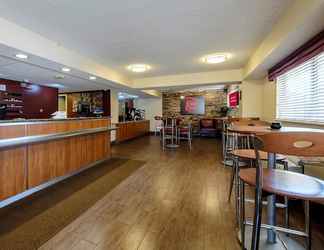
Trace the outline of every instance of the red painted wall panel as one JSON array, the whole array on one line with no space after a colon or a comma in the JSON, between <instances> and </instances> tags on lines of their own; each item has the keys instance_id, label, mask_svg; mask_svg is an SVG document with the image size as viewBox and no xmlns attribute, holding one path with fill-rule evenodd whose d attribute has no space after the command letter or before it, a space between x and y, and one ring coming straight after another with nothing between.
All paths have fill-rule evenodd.
<instances>
[{"instance_id":1,"label":"red painted wall panel","mask_svg":"<svg viewBox=\"0 0 324 250\"><path fill-rule=\"evenodd\" d=\"M9 93L15 94L19 97L16 97L24 102L19 105L22 105L21 113L12 113L7 115L4 119L16 118L20 117L29 119L50 118L52 113L56 112L58 109L58 89L34 84L20 83L20 82L2 79L0 79L0 85L6 85L6 91L0 91L0 102L5 103L4 100L5 96L13 96ZM21 96L18 95L21 94Z\"/></svg>"}]
</instances>

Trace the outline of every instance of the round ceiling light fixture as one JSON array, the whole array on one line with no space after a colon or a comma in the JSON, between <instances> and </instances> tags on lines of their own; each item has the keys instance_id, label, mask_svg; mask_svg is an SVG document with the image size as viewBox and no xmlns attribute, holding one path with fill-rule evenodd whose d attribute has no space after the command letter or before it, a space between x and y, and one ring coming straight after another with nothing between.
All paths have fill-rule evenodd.
<instances>
[{"instance_id":1,"label":"round ceiling light fixture","mask_svg":"<svg viewBox=\"0 0 324 250\"><path fill-rule=\"evenodd\" d=\"M151 69L151 66L150 66L146 64L132 64L128 66L127 69L133 72L137 73L141 73Z\"/></svg>"},{"instance_id":2,"label":"round ceiling light fixture","mask_svg":"<svg viewBox=\"0 0 324 250\"><path fill-rule=\"evenodd\" d=\"M62 69L63 72L70 72L72 70L70 68L64 67Z\"/></svg>"},{"instance_id":3,"label":"round ceiling light fixture","mask_svg":"<svg viewBox=\"0 0 324 250\"><path fill-rule=\"evenodd\" d=\"M202 59L203 62L209 64L215 64L224 62L230 58L230 55L228 54L224 54L216 53L218 54L213 54L204 56Z\"/></svg>"}]
</instances>

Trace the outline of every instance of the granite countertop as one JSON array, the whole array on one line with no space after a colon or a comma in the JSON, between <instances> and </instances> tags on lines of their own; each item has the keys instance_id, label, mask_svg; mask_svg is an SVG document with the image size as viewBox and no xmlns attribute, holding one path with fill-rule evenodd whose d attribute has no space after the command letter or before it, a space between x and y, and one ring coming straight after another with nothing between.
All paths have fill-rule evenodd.
<instances>
[{"instance_id":1,"label":"granite countertop","mask_svg":"<svg viewBox=\"0 0 324 250\"><path fill-rule=\"evenodd\" d=\"M115 123L115 124L119 125L118 124L133 123L139 122L150 121L146 119L143 120L138 120L130 121L126 121Z\"/></svg>"},{"instance_id":2,"label":"granite countertop","mask_svg":"<svg viewBox=\"0 0 324 250\"><path fill-rule=\"evenodd\" d=\"M26 123L41 122L54 121L52 122L61 121L77 120L81 120L98 119L106 119L110 118L109 116L106 116L102 117L84 117L66 118L61 118L53 119L55 118L39 119L18 119L4 120L0 120L0 124L4 124L8 123L12 124L13 123Z\"/></svg>"}]
</instances>

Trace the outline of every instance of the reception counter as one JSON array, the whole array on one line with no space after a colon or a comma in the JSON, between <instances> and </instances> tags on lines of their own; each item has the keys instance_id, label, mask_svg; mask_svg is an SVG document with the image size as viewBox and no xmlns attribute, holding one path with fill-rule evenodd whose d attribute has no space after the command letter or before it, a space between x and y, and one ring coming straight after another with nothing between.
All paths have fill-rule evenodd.
<instances>
[{"instance_id":1,"label":"reception counter","mask_svg":"<svg viewBox=\"0 0 324 250\"><path fill-rule=\"evenodd\" d=\"M117 134L117 141L120 142L132 139L149 133L150 127L150 121L148 120L140 120L138 121L134 121L120 122L115 125L118 127Z\"/></svg>"},{"instance_id":2,"label":"reception counter","mask_svg":"<svg viewBox=\"0 0 324 250\"><path fill-rule=\"evenodd\" d=\"M66 177L105 160L110 158L111 154L110 145L110 131L115 128L110 126L110 118L75 118L73 119L62 119L58 120L52 119L5 121L0 121L0 201L20 194L27 193L31 190L60 180Z\"/></svg>"}]
</instances>

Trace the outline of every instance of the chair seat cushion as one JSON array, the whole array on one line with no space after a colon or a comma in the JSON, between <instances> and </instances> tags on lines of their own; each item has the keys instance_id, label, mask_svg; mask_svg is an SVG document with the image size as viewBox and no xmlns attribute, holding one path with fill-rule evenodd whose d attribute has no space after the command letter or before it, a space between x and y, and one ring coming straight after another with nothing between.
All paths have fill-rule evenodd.
<instances>
[{"instance_id":1,"label":"chair seat cushion","mask_svg":"<svg viewBox=\"0 0 324 250\"><path fill-rule=\"evenodd\" d=\"M170 132L171 133L173 129L171 127L168 127L164 128L164 129L165 132L169 133ZM162 131L163 129L163 128L161 129Z\"/></svg>"},{"instance_id":2,"label":"chair seat cushion","mask_svg":"<svg viewBox=\"0 0 324 250\"><path fill-rule=\"evenodd\" d=\"M212 119L201 119L200 124L201 128L212 128L214 127L214 123Z\"/></svg>"},{"instance_id":3,"label":"chair seat cushion","mask_svg":"<svg viewBox=\"0 0 324 250\"><path fill-rule=\"evenodd\" d=\"M263 190L267 192L284 196L305 200L311 200L320 202L324 202L324 182L321 180L310 176L288 171L281 170L275 169L263 169ZM249 169L241 169L239 175L241 180L250 185L255 186L256 182L256 168L251 168Z\"/></svg>"},{"instance_id":4,"label":"chair seat cushion","mask_svg":"<svg viewBox=\"0 0 324 250\"><path fill-rule=\"evenodd\" d=\"M236 156L240 158L255 160L256 159L255 152L253 149L239 149L231 151L232 155ZM268 155L267 153L263 151L259 151L261 161L262 160L268 160ZM279 160L284 160L286 157L282 155L278 154L277 156L276 154L276 159Z\"/></svg>"},{"instance_id":5,"label":"chair seat cushion","mask_svg":"<svg viewBox=\"0 0 324 250\"><path fill-rule=\"evenodd\" d=\"M180 133L188 133L189 132L189 128L181 128L179 129Z\"/></svg>"}]
</instances>

